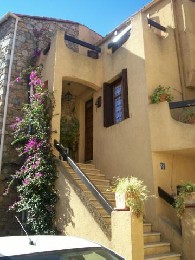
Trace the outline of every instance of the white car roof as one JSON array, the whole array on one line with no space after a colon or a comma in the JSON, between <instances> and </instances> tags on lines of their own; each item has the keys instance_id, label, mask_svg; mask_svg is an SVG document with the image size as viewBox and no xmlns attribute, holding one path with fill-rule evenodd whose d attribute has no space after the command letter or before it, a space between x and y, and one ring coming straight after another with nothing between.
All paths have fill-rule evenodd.
<instances>
[{"instance_id":1,"label":"white car roof","mask_svg":"<svg viewBox=\"0 0 195 260\"><path fill-rule=\"evenodd\" d=\"M29 242L29 238L26 236L14 236L0 237L0 257L7 256L13 256L18 255L29 254L39 252L50 252L50 251L67 249L84 248L101 247L100 245L82 238L67 236L38 235L36 236L30 236L30 238L34 243L36 245L30 245Z\"/></svg>"}]
</instances>

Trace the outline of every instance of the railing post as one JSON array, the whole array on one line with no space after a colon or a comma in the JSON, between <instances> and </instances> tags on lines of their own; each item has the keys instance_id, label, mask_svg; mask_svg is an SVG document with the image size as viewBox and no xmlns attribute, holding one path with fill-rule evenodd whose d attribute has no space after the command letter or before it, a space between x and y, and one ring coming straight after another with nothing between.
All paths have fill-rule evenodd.
<instances>
[{"instance_id":1,"label":"railing post","mask_svg":"<svg viewBox=\"0 0 195 260\"><path fill-rule=\"evenodd\" d=\"M144 251L143 230L143 217L137 217L129 211L113 211L111 216L112 244L112 249L114 250L121 255L126 259L131 260L143 260L144 258Z\"/></svg>"}]
</instances>

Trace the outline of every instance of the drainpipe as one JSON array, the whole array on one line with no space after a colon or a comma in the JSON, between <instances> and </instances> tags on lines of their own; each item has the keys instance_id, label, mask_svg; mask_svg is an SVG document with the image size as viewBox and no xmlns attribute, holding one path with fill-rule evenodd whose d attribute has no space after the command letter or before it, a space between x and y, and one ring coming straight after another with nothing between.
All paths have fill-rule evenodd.
<instances>
[{"instance_id":1,"label":"drainpipe","mask_svg":"<svg viewBox=\"0 0 195 260\"><path fill-rule=\"evenodd\" d=\"M0 152L0 174L1 176L2 160L3 150L5 134L5 128L7 116L8 103L10 86L11 77L11 73L13 62L14 53L15 47L16 37L18 22L20 19L19 17L11 13L7 13L0 21L0 23L1 23L7 20L10 16L14 18L15 20L15 24L13 40L11 51L10 61L9 66L8 76L7 85L6 91L4 108L3 121L1 137Z\"/></svg>"}]
</instances>

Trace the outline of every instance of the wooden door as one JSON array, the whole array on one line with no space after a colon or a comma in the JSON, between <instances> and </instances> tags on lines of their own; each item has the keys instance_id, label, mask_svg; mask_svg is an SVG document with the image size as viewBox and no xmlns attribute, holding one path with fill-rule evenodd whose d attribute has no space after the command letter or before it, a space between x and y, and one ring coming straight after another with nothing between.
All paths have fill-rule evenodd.
<instances>
[{"instance_id":1,"label":"wooden door","mask_svg":"<svg viewBox=\"0 0 195 260\"><path fill-rule=\"evenodd\" d=\"M85 105L85 161L88 161L93 160L93 99L90 99L92 100L87 101Z\"/></svg>"}]
</instances>

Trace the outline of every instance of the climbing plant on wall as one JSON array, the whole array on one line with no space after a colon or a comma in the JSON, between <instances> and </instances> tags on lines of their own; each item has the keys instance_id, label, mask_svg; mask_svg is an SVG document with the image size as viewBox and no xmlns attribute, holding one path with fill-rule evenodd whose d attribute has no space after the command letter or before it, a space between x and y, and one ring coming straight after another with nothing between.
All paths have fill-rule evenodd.
<instances>
[{"instance_id":1,"label":"climbing plant on wall","mask_svg":"<svg viewBox=\"0 0 195 260\"><path fill-rule=\"evenodd\" d=\"M57 199L55 188L56 170L50 143L50 137L51 131L50 126L50 122L52 115L52 99L41 78L41 67L31 67L22 72L20 77L16 79L17 83L21 80L21 76L25 78L29 74L29 83L31 90L30 100L29 104L24 104L22 110L23 114L23 118L16 118L16 121L10 126L13 130L13 140L12 144L15 145L20 157L22 158L23 163L20 169L13 175L7 191L8 193L13 184L17 186L18 197L15 203L9 207L17 212L25 212L26 218L26 227L31 234L54 234L55 232L54 224L55 214L55 206Z\"/></svg>"}]
</instances>

